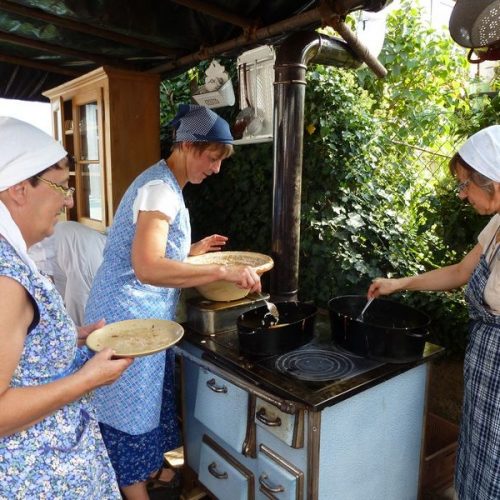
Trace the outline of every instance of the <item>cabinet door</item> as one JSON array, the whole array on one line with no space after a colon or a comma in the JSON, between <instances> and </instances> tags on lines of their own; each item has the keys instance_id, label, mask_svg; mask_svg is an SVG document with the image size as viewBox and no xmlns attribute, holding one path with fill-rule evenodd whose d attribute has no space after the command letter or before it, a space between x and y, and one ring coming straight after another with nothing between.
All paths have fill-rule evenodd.
<instances>
[{"instance_id":1,"label":"cabinet door","mask_svg":"<svg viewBox=\"0 0 500 500\"><path fill-rule=\"evenodd\" d=\"M253 474L222 447L206 435L204 435L202 440L200 456L200 464L199 479L202 484L209 489L211 493L215 495L218 500L254 500L254 478Z\"/></svg>"},{"instance_id":2,"label":"cabinet door","mask_svg":"<svg viewBox=\"0 0 500 500\"><path fill-rule=\"evenodd\" d=\"M239 453L244 449L245 438L247 434L248 418L248 406L249 396L247 392L228 381L207 371L202 369L199 374L196 392L196 400L194 412L195 418Z\"/></svg>"},{"instance_id":3,"label":"cabinet door","mask_svg":"<svg viewBox=\"0 0 500 500\"><path fill-rule=\"evenodd\" d=\"M60 95L58 98L51 101L52 124L53 132L53 137L62 144L71 159L73 159L74 153L74 148L72 130L72 122L71 118L72 114L71 107L71 103L65 103ZM64 214L61 214L60 219L65 220L76 218L76 209L74 208L66 208ZM75 188L74 166L70 160L70 171L69 186ZM65 108L69 111L66 116Z\"/></svg>"},{"instance_id":4,"label":"cabinet door","mask_svg":"<svg viewBox=\"0 0 500 500\"><path fill-rule=\"evenodd\" d=\"M264 444L260 444L258 456L258 476L259 488L257 498L268 498L274 500L303 500L304 475L303 472Z\"/></svg>"},{"instance_id":5,"label":"cabinet door","mask_svg":"<svg viewBox=\"0 0 500 500\"><path fill-rule=\"evenodd\" d=\"M75 152L76 198L78 220L98 230L104 230L107 224L106 203L106 183L104 149L104 111L101 87L78 95L73 100Z\"/></svg>"}]
</instances>

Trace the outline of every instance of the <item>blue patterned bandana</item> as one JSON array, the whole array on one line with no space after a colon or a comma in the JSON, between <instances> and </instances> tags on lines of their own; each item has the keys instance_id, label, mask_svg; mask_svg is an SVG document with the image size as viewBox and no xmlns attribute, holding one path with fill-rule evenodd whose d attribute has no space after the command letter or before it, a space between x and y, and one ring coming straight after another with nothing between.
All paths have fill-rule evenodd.
<instances>
[{"instance_id":1,"label":"blue patterned bandana","mask_svg":"<svg viewBox=\"0 0 500 500\"><path fill-rule=\"evenodd\" d=\"M180 104L177 115L170 123L176 130L174 143L183 142L208 142L232 144L234 139L231 134L229 124L213 111L203 106L191 104Z\"/></svg>"}]
</instances>

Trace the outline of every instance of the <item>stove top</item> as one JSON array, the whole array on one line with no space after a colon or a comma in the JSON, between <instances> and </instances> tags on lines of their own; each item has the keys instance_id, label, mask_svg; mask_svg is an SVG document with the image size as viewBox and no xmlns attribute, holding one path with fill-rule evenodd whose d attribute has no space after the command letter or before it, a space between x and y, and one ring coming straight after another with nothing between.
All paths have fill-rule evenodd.
<instances>
[{"instance_id":1,"label":"stove top","mask_svg":"<svg viewBox=\"0 0 500 500\"><path fill-rule=\"evenodd\" d=\"M383 364L379 362L360 357L348 352L335 345L327 345L315 344L314 342L295 350L288 352L279 356L275 359L263 361L265 364L269 364L280 372L300 380L314 382L321 382L339 380L339 379L346 380L359 374Z\"/></svg>"},{"instance_id":2,"label":"stove top","mask_svg":"<svg viewBox=\"0 0 500 500\"><path fill-rule=\"evenodd\" d=\"M309 344L283 354L270 356L252 356L240 351L237 331L233 330L210 335L202 334L185 325L185 334L181 345L188 343L202 350L201 357L228 372L236 375L255 385L286 399L299 402L315 410L334 404L412 368L443 352L443 348L430 343L426 344L422 358L412 362L401 364L384 363L355 355L331 342L328 313L317 315L314 338Z\"/></svg>"}]
</instances>

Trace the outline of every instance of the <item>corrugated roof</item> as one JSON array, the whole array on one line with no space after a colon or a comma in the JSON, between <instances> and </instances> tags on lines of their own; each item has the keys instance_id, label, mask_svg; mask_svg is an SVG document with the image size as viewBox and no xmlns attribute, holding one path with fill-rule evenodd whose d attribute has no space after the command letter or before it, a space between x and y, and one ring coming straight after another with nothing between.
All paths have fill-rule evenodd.
<instances>
[{"instance_id":1,"label":"corrugated roof","mask_svg":"<svg viewBox=\"0 0 500 500\"><path fill-rule=\"evenodd\" d=\"M218 56L235 56L243 50L262 43L276 44L289 34L297 30L317 28L333 17L338 17L358 8L377 10L391 0L207 0L0 0L0 97L28 100L47 100L40 94L45 90L104 65L120 68L158 73L164 78L178 74L202 61Z\"/></svg>"}]
</instances>

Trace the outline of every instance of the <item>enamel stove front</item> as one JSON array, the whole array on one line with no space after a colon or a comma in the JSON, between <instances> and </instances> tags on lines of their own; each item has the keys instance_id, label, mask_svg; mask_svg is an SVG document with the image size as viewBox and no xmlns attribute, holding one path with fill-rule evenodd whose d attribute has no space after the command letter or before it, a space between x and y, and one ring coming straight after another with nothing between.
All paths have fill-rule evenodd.
<instances>
[{"instance_id":1,"label":"enamel stove front","mask_svg":"<svg viewBox=\"0 0 500 500\"><path fill-rule=\"evenodd\" d=\"M184 434L187 463L205 487L221 500L247 500L275 498L323 500L351 498L369 498L373 500L399 500L403 498L417 498L428 361L443 349L428 343L421 360L404 364L382 363L353 355L332 343L328 315L320 312L317 316L313 341L301 348L274 356L256 357L240 352L235 316L228 320L228 325L207 333L194 328L192 321L185 324L185 335L178 349L182 357ZM189 306L207 310L195 324L219 324L219 314L227 316L234 305L225 307L222 313L216 305L196 303ZM235 307L258 307L251 297L248 302Z\"/></svg>"}]
</instances>

